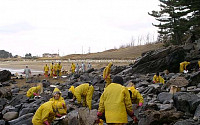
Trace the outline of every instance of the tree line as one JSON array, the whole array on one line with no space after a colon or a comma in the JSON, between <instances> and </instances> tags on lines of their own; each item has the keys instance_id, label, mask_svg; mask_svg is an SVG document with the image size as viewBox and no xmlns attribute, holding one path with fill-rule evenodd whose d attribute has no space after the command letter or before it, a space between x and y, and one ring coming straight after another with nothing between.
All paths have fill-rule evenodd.
<instances>
[{"instance_id":1,"label":"tree line","mask_svg":"<svg viewBox=\"0 0 200 125\"><path fill-rule=\"evenodd\" d=\"M159 42L163 42L166 46L171 45L179 45L183 44L189 39L193 42L197 39L199 39L200 37L200 0L159 0L160 2L160 10L158 11L152 10L154 11L147 13L151 16L155 17L155 19L160 23L152 25L159 28L158 33L159 33L158 40Z\"/></svg>"}]
</instances>

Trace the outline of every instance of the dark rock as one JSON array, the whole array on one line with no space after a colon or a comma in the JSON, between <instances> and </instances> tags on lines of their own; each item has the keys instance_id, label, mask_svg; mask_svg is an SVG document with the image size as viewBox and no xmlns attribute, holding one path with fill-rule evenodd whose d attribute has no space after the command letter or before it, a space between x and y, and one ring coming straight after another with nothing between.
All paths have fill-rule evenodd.
<instances>
[{"instance_id":1,"label":"dark rock","mask_svg":"<svg viewBox=\"0 0 200 125\"><path fill-rule=\"evenodd\" d=\"M92 100L97 101L98 101L99 97L100 99L101 93L98 91L94 91Z\"/></svg>"},{"instance_id":2,"label":"dark rock","mask_svg":"<svg viewBox=\"0 0 200 125\"><path fill-rule=\"evenodd\" d=\"M67 114L68 120L68 124L71 125L79 125L78 115L78 111L77 110L73 110L73 111Z\"/></svg>"},{"instance_id":3,"label":"dark rock","mask_svg":"<svg viewBox=\"0 0 200 125\"><path fill-rule=\"evenodd\" d=\"M18 112L8 112L3 115L3 119L6 121L9 121L17 118L18 116Z\"/></svg>"},{"instance_id":4,"label":"dark rock","mask_svg":"<svg viewBox=\"0 0 200 125\"><path fill-rule=\"evenodd\" d=\"M43 87L46 88L50 86L50 82L49 81L44 79L45 80L42 80Z\"/></svg>"},{"instance_id":5,"label":"dark rock","mask_svg":"<svg viewBox=\"0 0 200 125\"><path fill-rule=\"evenodd\" d=\"M17 112L17 109L14 107L9 105L7 106L2 110L2 114L4 114L8 112Z\"/></svg>"},{"instance_id":6,"label":"dark rock","mask_svg":"<svg viewBox=\"0 0 200 125\"><path fill-rule=\"evenodd\" d=\"M19 93L20 88L19 90L19 88L14 88L16 89L12 89L11 92L14 93Z\"/></svg>"},{"instance_id":7,"label":"dark rock","mask_svg":"<svg viewBox=\"0 0 200 125\"><path fill-rule=\"evenodd\" d=\"M0 111L2 111L4 107L7 103L7 100L4 98L0 98Z\"/></svg>"},{"instance_id":8,"label":"dark rock","mask_svg":"<svg viewBox=\"0 0 200 125\"><path fill-rule=\"evenodd\" d=\"M159 101L163 103L165 101L170 101L172 99L173 95L171 93L165 92L163 92L159 94L158 95L157 97Z\"/></svg>"},{"instance_id":9,"label":"dark rock","mask_svg":"<svg viewBox=\"0 0 200 125\"><path fill-rule=\"evenodd\" d=\"M94 68L91 68L87 70L86 73L90 73L94 71Z\"/></svg>"},{"instance_id":10,"label":"dark rock","mask_svg":"<svg viewBox=\"0 0 200 125\"><path fill-rule=\"evenodd\" d=\"M97 111L99 107L99 103L96 103L92 105L92 109L97 109Z\"/></svg>"},{"instance_id":11,"label":"dark rock","mask_svg":"<svg viewBox=\"0 0 200 125\"><path fill-rule=\"evenodd\" d=\"M18 117L18 118L11 121L9 121L9 125L24 125L22 124L28 125L32 125L32 118L34 114L33 113L29 113L24 115L20 117Z\"/></svg>"},{"instance_id":12,"label":"dark rock","mask_svg":"<svg viewBox=\"0 0 200 125\"><path fill-rule=\"evenodd\" d=\"M29 113L34 113L36 110L33 108L23 108L19 113L19 117Z\"/></svg>"},{"instance_id":13,"label":"dark rock","mask_svg":"<svg viewBox=\"0 0 200 125\"><path fill-rule=\"evenodd\" d=\"M199 125L199 123L194 121L195 120L189 119L185 119L187 120L182 120L175 123L174 125Z\"/></svg>"},{"instance_id":14,"label":"dark rock","mask_svg":"<svg viewBox=\"0 0 200 125\"><path fill-rule=\"evenodd\" d=\"M0 98L8 98L12 97L12 93L10 89L11 88L0 88Z\"/></svg>"},{"instance_id":15,"label":"dark rock","mask_svg":"<svg viewBox=\"0 0 200 125\"><path fill-rule=\"evenodd\" d=\"M200 105L198 105L195 112L194 117L196 117L196 120L200 120Z\"/></svg>"},{"instance_id":16,"label":"dark rock","mask_svg":"<svg viewBox=\"0 0 200 125\"><path fill-rule=\"evenodd\" d=\"M177 46L173 47L170 47L162 49L160 49L153 51L148 52L141 58L137 60L136 61L132 67L133 68L132 73L153 73L166 70L166 69L170 72L179 72L179 63L183 61L184 61L186 55L185 51L182 47L178 47Z\"/></svg>"},{"instance_id":17,"label":"dark rock","mask_svg":"<svg viewBox=\"0 0 200 125\"><path fill-rule=\"evenodd\" d=\"M156 111L152 110L149 110L145 111L145 113L146 117L140 119L138 125L161 125L168 124L172 123L177 120L183 116L183 113L175 111L176 110L162 111Z\"/></svg>"},{"instance_id":18,"label":"dark rock","mask_svg":"<svg viewBox=\"0 0 200 125\"><path fill-rule=\"evenodd\" d=\"M0 82L4 82L10 80L11 78L11 72L7 70L2 70L4 71L0 71Z\"/></svg>"},{"instance_id":19,"label":"dark rock","mask_svg":"<svg viewBox=\"0 0 200 125\"><path fill-rule=\"evenodd\" d=\"M12 99L9 103L9 105L10 105L14 106L28 101L28 97L24 95L20 94L18 95Z\"/></svg>"},{"instance_id":20,"label":"dark rock","mask_svg":"<svg viewBox=\"0 0 200 125\"><path fill-rule=\"evenodd\" d=\"M5 125L5 121L4 120L0 120L0 125Z\"/></svg>"},{"instance_id":21,"label":"dark rock","mask_svg":"<svg viewBox=\"0 0 200 125\"><path fill-rule=\"evenodd\" d=\"M174 94L174 98L173 98L175 106L177 109L178 110L186 112L191 112L199 105L196 105L200 102L195 100L199 100L198 96L194 94L183 92L178 92Z\"/></svg>"},{"instance_id":22,"label":"dark rock","mask_svg":"<svg viewBox=\"0 0 200 125\"><path fill-rule=\"evenodd\" d=\"M3 86L10 86L10 85L9 81L8 81L1 83Z\"/></svg>"},{"instance_id":23,"label":"dark rock","mask_svg":"<svg viewBox=\"0 0 200 125\"><path fill-rule=\"evenodd\" d=\"M115 65L111 67L111 74L114 75L115 75L125 70L126 69L128 68L125 66L115 66Z\"/></svg>"},{"instance_id":24,"label":"dark rock","mask_svg":"<svg viewBox=\"0 0 200 125\"><path fill-rule=\"evenodd\" d=\"M193 73L190 75L189 84L191 87L192 85L197 86L200 82L200 78L199 80L200 76L200 72L197 72Z\"/></svg>"}]
</instances>

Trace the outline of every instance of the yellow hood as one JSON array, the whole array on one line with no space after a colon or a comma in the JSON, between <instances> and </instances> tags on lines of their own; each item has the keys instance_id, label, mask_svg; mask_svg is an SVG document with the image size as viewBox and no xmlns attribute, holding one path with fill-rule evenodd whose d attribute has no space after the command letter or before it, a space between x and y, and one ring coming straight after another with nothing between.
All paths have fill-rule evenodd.
<instances>
[{"instance_id":1,"label":"yellow hood","mask_svg":"<svg viewBox=\"0 0 200 125\"><path fill-rule=\"evenodd\" d=\"M70 91L74 94L75 90L74 86L71 86L69 90Z\"/></svg>"},{"instance_id":2,"label":"yellow hood","mask_svg":"<svg viewBox=\"0 0 200 125\"><path fill-rule=\"evenodd\" d=\"M53 92L53 94L59 92L61 95L61 91L57 88L55 88Z\"/></svg>"}]
</instances>

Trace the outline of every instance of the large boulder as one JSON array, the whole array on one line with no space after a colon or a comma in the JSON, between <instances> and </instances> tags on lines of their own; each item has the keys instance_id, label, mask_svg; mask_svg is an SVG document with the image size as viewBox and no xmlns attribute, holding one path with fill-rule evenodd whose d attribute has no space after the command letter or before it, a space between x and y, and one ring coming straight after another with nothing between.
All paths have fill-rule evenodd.
<instances>
[{"instance_id":1,"label":"large boulder","mask_svg":"<svg viewBox=\"0 0 200 125\"><path fill-rule=\"evenodd\" d=\"M193 113L196 109L197 107L200 103L200 98L196 95L191 93L183 92L178 92L174 94L174 99L173 97L174 103L174 104L178 111L179 110L185 112L189 112Z\"/></svg>"},{"instance_id":2,"label":"large boulder","mask_svg":"<svg viewBox=\"0 0 200 125\"><path fill-rule=\"evenodd\" d=\"M9 121L17 118L18 116L18 112L8 112L3 115L3 119L6 121Z\"/></svg>"},{"instance_id":3,"label":"large boulder","mask_svg":"<svg viewBox=\"0 0 200 125\"><path fill-rule=\"evenodd\" d=\"M148 110L144 112L145 116L146 117L141 118L139 121L138 125L160 125L173 123L173 122L178 120L179 119L183 116L183 113L175 111L175 110L162 111Z\"/></svg>"},{"instance_id":4,"label":"large boulder","mask_svg":"<svg viewBox=\"0 0 200 125\"><path fill-rule=\"evenodd\" d=\"M0 98L8 98L12 97L12 93L10 88L0 88Z\"/></svg>"},{"instance_id":5,"label":"large boulder","mask_svg":"<svg viewBox=\"0 0 200 125\"><path fill-rule=\"evenodd\" d=\"M7 70L2 70L4 71L0 71L0 82L4 82L10 80L11 78L11 72Z\"/></svg>"},{"instance_id":6,"label":"large boulder","mask_svg":"<svg viewBox=\"0 0 200 125\"><path fill-rule=\"evenodd\" d=\"M179 70L179 66L180 62L184 61L186 55L184 50L183 47L177 46L173 47L170 47L153 51L148 52L143 55L140 59L136 60L136 61L132 67L132 73L153 73L166 70L166 69L170 72L178 72Z\"/></svg>"},{"instance_id":7,"label":"large boulder","mask_svg":"<svg viewBox=\"0 0 200 125\"><path fill-rule=\"evenodd\" d=\"M160 93L157 97L160 102L163 102L161 103L168 101L169 103L172 98L174 96L170 93L166 92L161 92L163 93Z\"/></svg>"},{"instance_id":8,"label":"large boulder","mask_svg":"<svg viewBox=\"0 0 200 125\"><path fill-rule=\"evenodd\" d=\"M18 117L18 118L11 121L9 121L9 125L32 125L32 118L34 114L33 113L29 113L24 115L20 117Z\"/></svg>"}]
</instances>

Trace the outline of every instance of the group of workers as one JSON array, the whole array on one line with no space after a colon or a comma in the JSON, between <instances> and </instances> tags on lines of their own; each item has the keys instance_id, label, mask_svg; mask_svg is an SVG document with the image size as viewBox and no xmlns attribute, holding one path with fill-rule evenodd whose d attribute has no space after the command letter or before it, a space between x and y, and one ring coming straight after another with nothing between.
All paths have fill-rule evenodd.
<instances>
[{"instance_id":1,"label":"group of workers","mask_svg":"<svg viewBox=\"0 0 200 125\"><path fill-rule=\"evenodd\" d=\"M134 85L135 84L131 83L126 87L124 85L123 78L119 76L115 76L113 80L111 80L110 76L110 72L112 64L113 63L109 63L109 64L105 69L105 73L103 73L104 78L106 82L106 87L105 85L104 91L100 98L98 113L97 112L98 120L96 121L102 121L101 119L104 114L105 116L107 125L108 124L123 124L128 122L127 119L127 114L132 118L133 118L136 123L137 119L134 115L132 107L132 103L136 103L139 107L143 105L143 98L137 89L135 89ZM32 120L33 125L50 125L53 120L57 117L62 117L62 116L67 114L67 109L66 104L60 90L56 87L53 92L52 97L49 101L42 104L37 110ZM92 98L94 90L94 87L89 83L84 83L76 87L72 86L71 86L68 91L68 98L71 98L70 102L74 102L74 104L76 99L77 101L77 105L80 106L85 106L89 108L91 111L92 107ZM27 92L27 97L32 98L39 96L39 95L42 90L42 84L39 84L35 87L30 88Z\"/></svg>"},{"instance_id":2,"label":"group of workers","mask_svg":"<svg viewBox=\"0 0 200 125\"><path fill-rule=\"evenodd\" d=\"M50 72L50 77L57 76L61 76L61 72L62 68L61 62L60 62L56 64L55 64L52 62L50 66L50 67L46 64L45 63L44 70L44 76L47 77L49 76L49 70ZM71 69L70 70L72 74L77 73L77 74L81 72L85 72L86 71L86 67L84 63L82 62L80 67L77 62L76 66L73 62L71 65ZM92 66L89 62L87 68L90 69L92 68Z\"/></svg>"},{"instance_id":3,"label":"group of workers","mask_svg":"<svg viewBox=\"0 0 200 125\"><path fill-rule=\"evenodd\" d=\"M79 67L79 65L77 62L76 66L73 62L71 65L71 69L70 69L72 74L76 73L77 74L81 73L80 72L84 73L86 71L86 67L83 61ZM87 69L91 69L92 67L91 63L88 63Z\"/></svg>"},{"instance_id":4,"label":"group of workers","mask_svg":"<svg viewBox=\"0 0 200 125\"><path fill-rule=\"evenodd\" d=\"M56 64L55 64L52 62L50 66L50 67L46 64L44 67L44 76L47 77L49 76L49 70L50 72L50 77L57 76L61 76L61 71L62 67L61 62L60 62Z\"/></svg>"},{"instance_id":5,"label":"group of workers","mask_svg":"<svg viewBox=\"0 0 200 125\"><path fill-rule=\"evenodd\" d=\"M106 123L109 125L117 124L118 125L122 125L126 123L128 123L127 118L127 114L137 123L137 119L133 113L132 104L137 104L140 108L144 103L142 95L139 92L135 87L133 83L129 83L125 88L123 80L124 79L120 76L115 76L112 81L111 79L110 72L111 72L112 62L110 62L105 68L103 72L103 78L106 82L104 90L100 98L99 106L97 114L98 120L96 121L102 121L104 115L106 119ZM53 92L52 98L47 102L41 105L37 110L32 120L33 125L50 125L53 120L57 117L60 117L67 114L67 109L66 104L62 96L61 91L57 88L55 88ZM94 87L89 83L84 83L76 87L72 86L71 86L68 91L68 98L71 98L70 102L74 102L74 104L76 99L78 104L78 106L85 106L89 108L91 111L92 107L92 98L94 90ZM32 98L36 97L34 96L39 96L39 92L40 92L42 88L41 84L36 87L34 87L30 88L27 92L27 97ZM163 78L159 75L158 71L153 77L153 83L164 83L165 82ZM186 70L187 65L191 63L185 61L185 62L180 63L180 72L183 72L183 70ZM75 65L76 64L72 63L71 70L75 72ZM51 66L52 68L53 66L53 62ZM54 70L54 68L53 67L52 74ZM59 71L56 73L60 73ZM200 66L200 61L199 64Z\"/></svg>"}]
</instances>

